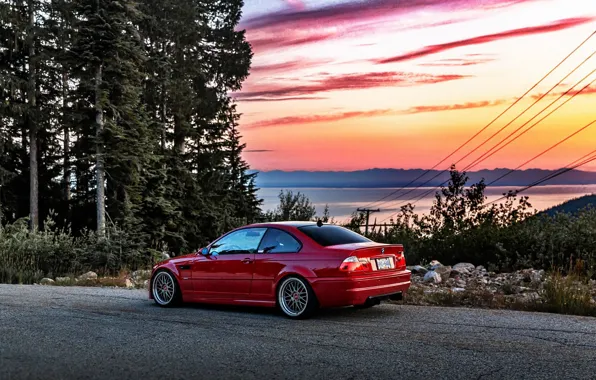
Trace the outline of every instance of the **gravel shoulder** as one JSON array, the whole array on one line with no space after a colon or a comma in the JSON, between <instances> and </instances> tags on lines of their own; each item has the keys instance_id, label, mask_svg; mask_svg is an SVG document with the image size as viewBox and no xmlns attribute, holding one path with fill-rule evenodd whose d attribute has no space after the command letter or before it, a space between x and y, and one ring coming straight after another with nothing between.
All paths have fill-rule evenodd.
<instances>
[{"instance_id":1,"label":"gravel shoulder","mask_svg":"<svg viewBox=\"0 0 596 380\"><path fill-rule=\"evenodd\" d=\"M426 379L596 379L596 318L509 311L391 305L383 305L367 310L344 309L326 310L308 321L291 321L270 310L192 305L167 310L155 306L144 290L103 288L0 285L0 379L151 379L155 378L198 379Z\"/></svg>"}]
</instances>

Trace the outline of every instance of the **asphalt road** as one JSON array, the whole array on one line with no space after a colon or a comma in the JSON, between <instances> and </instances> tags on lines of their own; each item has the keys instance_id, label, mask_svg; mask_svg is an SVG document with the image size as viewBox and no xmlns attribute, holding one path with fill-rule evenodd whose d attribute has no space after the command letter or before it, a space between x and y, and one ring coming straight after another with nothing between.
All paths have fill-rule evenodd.
<instances>
[{"instance_id":1,"label":"asphalt road","mask_svg":"<svg viewBox=\"0 0 596 380\"><path fill-rule=\"evenodd\" d=\"M0 285L0 379L264 379L518 379L596 379L596 319L520 312L385 305L366 310L348 308L324 311L313 319L295 322L269 310L223 307L194 306L166 309L155 306L144 291L123 289Z\"/></svg>"}]
</instances>

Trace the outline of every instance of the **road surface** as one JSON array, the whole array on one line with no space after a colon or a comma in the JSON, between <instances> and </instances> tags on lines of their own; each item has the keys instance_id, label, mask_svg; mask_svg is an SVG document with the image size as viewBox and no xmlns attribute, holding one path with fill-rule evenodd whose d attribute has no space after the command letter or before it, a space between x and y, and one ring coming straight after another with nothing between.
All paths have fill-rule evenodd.
<instances>
[{"instance_id":1,"label":"road surface","mask_svg":"<svg viewBox=\"0 0 596 380\"><path fill-rule=\"evenodd\" d=\"M149 301L145 291L127 289L0 285L0 379L277 379L541 379L596 379L596 319L546 314L501 311L385 305L366 310L347 308L322 312L316 318L304 321L292 321L270 310L223 307L188 306L172 309L159 308Z\"/></svg>"}]
</instances>

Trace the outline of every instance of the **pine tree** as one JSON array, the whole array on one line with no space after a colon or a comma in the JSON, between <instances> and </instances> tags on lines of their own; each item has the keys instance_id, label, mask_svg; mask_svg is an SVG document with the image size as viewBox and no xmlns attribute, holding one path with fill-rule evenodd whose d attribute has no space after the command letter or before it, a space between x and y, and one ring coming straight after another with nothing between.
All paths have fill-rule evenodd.
<instances>
[{"instance_id":1,"label":"pine tree","mask_svg":"<svg viewBox=\"0 0 596 380\"><path fill-rule=\"evenodd\" d=\"M99 234L103 236L106 226L106 209L112 221L129 226L137 225L134 206L140 204L143 165L151 151L144 110L140 102L141 95L142 67L145 58L141 38L135 25L140 17L133 1L79 0L76 9L79 14L78 33L73 45L73 58L78 64L76 75L79 81L80 111L83 126L78 131L83 144L79 148L95 146L95 181L97 218L96 227ZM89 158L79 157L89 163Z\"/></svg>"}]
</instances>

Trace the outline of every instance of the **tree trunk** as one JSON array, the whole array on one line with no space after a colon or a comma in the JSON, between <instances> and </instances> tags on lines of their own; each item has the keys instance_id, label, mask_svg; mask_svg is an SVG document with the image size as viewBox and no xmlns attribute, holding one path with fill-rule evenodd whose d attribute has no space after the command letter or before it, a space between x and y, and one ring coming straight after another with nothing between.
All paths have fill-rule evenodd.
<instances>
[{"instance_id":1,"label":"tree trunk","mask_svg":"<svg viewBox=\"0 0 596 380\"><path fill-rule=\"evenodd\" d=\"M67 96L68 76L65 68L63 68L62 77L62 97L63 123L64 139L63 144L64 156L64 160L63 164L64 168L64 195L67 205L68 210L70 210L71 190L70 185L71 187L70 152L70 132L67 119Z\"/></svg>"},{"instance_id":2,"label":"tree trunk","mask_svg":"<svg viewBox=\"0 0 596 380\"><path fill-rule=\"evenodd\" d=\"M105 191L104 184L105 180L103 148L103 131L104 127L103 112L101 101L102 67L100 63L96 68L95 85L96 139L96 179L97 185L96 189L97 215L97 231L99 235L103 237L105 234Z\"/></svg>"},{"instance_id":3,"label":"tree trunk","mask_svg":"<svg viewBox=\"0 0 596 380\"><path fill-rule=\"evenodd\" d=\"M36 231L39 226L38 188L38 145L36 115L36 76L34 40L35 13L33 7L33 0L28 0L29 16L28 44L29 52L28 63L29 67L28 84L28 108L27 121L29 133L30 147L29 157L30 169L30 227L31 231Z\"/></svg>"},{"instance_id":4,"label":"tree trunk","mask_svg":"<svg viewBox=\"0 0 596 380\"><path fill-rule=\"evenodd\" d=\"M185 144L185 133L184 128L182 125L182 120L179 115L174 115L174 150L179 154L183 155L186 153Z\"/></svg>"},{"instance_id":5,"label":"tree trunk","mask_svg":"<svg viewBox=\"0 0 596 380\"><path fill-rule=\"evenodd\" d=\"M160 118L162 123L161 144L161 153L165 155L167 138L166 134L167 130L166 109L166 103L165 84L162 84L161 102L160 107Z\"/></svg>"}]
</instances>

